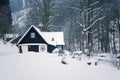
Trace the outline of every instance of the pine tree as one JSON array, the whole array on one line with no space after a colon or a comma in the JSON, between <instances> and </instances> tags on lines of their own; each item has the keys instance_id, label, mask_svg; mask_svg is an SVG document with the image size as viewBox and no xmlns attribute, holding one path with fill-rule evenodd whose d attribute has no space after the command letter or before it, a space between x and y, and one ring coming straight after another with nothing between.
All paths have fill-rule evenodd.
<instances>
[{"instance_id":1,"label":"pine tree","mask_svg":"<svg viewBox=\"0 0 120 80\"><path fill-rule=\"evenodd\" d=\"M9 5L9 0L0 0L0 33L1 37L4 37L4 34L9 33L12 31L12 24L11 13Z\"/></svg>"}]
</instances>

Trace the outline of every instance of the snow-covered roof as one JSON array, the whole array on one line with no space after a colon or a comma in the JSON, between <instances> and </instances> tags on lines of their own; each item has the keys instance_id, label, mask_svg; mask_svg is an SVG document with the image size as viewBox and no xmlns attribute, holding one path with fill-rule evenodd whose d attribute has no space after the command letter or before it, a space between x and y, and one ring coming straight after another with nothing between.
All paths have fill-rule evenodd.
<instances>
[{"instance_id":1,"label":"snow-covered roof","mask_svg":"<svg viewBox=\"0 0 120 80\"><path fill-rule=\"evenodd\" d=\"M18 34L14 34L8 33L10 34L5 34L5 37L8 38L15 38L19 36Z\"/></svg>"},{"instance_id":2,"label":"snow-covered roof","mask_svg":"<svg viewBox=\"0 0 120 80\"><path fill-rule=\"evenodd\" d=\"M64 36L63 32L43 32L39 30L41 29L39 29L33 25L31 25L31 26L28 30L18 42L17 44L21 43L20 42L29 31L32 27L40 34L40 36L44 37L43 38L48 44L56 46L57 45L65 45L64 40Z\"/></svg>"},{"instance_id":3,"label":"snow-covered roof","mask_svg":"<svg viewBox=\"0 0 120 80\"><path fill-rule=\"evenodd\" d=\"M48 44L55 45L64 45L65 44L64 41L63 36L63 32L40 32L41 35L45 40Z\"/></svg>"}]
</instances>

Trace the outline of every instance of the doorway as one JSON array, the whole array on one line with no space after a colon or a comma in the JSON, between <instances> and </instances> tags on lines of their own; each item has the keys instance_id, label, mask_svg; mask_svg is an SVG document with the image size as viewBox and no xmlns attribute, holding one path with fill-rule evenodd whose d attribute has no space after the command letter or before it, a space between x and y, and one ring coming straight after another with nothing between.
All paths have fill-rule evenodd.
<instances>
[{"instance_id":1,"label":"doorway","mask_svg":"<svg viewBox=\"0 0 120 80\"><path fill-rule=\"evenodd\" d=\"M28 51L40 52L39 51L39 46L37 45L28 45Z\"/></svg>"}]
</instances>

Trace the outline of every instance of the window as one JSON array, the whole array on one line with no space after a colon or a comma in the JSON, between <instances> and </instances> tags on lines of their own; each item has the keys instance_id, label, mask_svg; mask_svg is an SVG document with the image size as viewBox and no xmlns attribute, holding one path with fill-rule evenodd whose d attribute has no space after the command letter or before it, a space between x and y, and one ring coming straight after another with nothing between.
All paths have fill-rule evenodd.
<instances>
[{"instance_id":1,"label":"window","mask_svg":"<svg viewBox=\"0 0 120 80\"><path fill-rule=\"evenodd\" d=\"M52 38L52 41L54 41L54 38Z\"/></svg>"},{"instance_id":2,"label":"window","mask_svg":"<svg viewBox=\"0 0 120 80\"><path fill-rule=\"evenodd\" d=\"M28 45L28 51L40 52L39 51L39 46L37 45Z\"/></svg>"},{"instance_id":3,"label":"window","mask_svg":"<svg viewBox=\"0 0 120 80\"><path fill-rule=\"evenodd\" d=\"M35 38L35 33L31 33L31 38Z\"/></svg>"}]
</instances>

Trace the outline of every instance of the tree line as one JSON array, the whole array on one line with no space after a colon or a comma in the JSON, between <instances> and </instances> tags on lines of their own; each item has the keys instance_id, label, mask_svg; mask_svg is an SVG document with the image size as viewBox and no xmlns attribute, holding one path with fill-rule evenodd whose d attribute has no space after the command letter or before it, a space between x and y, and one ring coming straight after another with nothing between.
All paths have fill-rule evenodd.
<instances>
[{"instance_id":1,"label":"tree line","mask_svg":"<svg viewBox=\"0 0 120 80\"><path fill-rule=\"evenodd\" d=\"M88 56L89 55L93 53L99 53L103 52L107 53L112 52L114 54L116 54L120 52L120 19L119 21L120 15L120 9L119 11L120 6L119 5L120 1L118 0L115 1L111 0L89 0L83 1L85 0L79 0L79 3L75 3L79 5L75 6L77 5L70 6L70 12L71 10L70 17L68 19L69 23L64 23L67 25L69 25L68 32L67 36L68 36L66 40L67 40L67 48L72 51L77 50L82 50L84 53L85 49L87 49L89 50ZM67 31L66 29L65 32Z\"/></svg>"}]
</instances>

